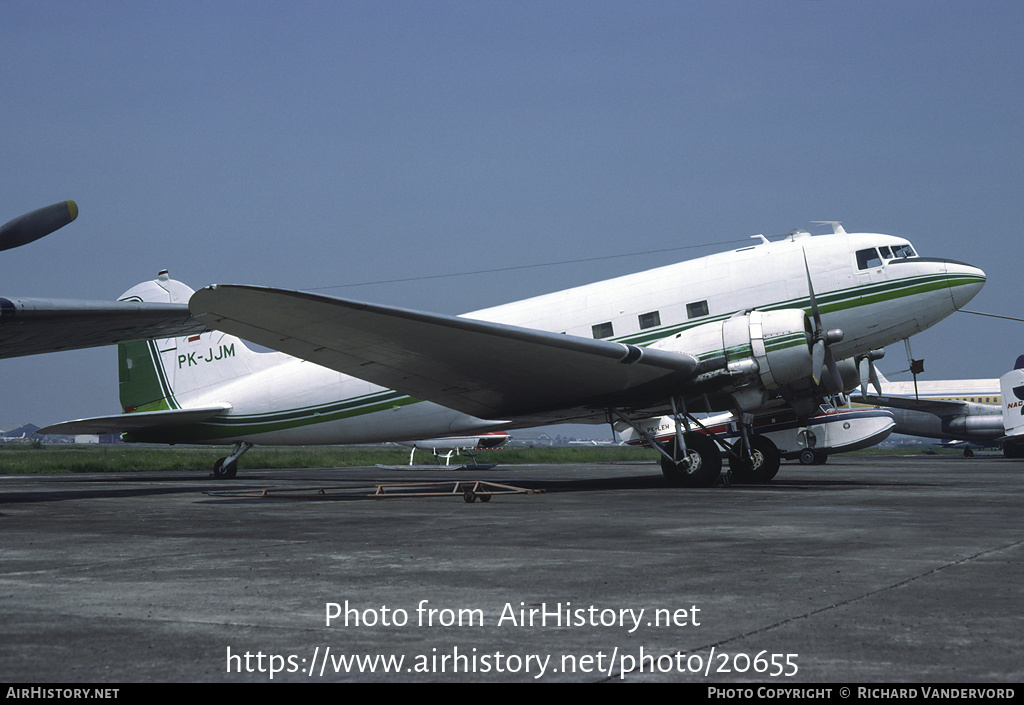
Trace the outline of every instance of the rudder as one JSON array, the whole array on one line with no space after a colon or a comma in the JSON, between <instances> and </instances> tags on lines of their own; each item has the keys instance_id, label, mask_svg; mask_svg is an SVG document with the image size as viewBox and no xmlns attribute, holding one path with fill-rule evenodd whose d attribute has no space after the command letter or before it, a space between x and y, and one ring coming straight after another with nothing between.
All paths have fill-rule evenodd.
<instances>
[{"instance_id":1,"label":"rudder","mask_svg":"<svg viewBox=\"0 0 1024 705\"><path fill-rule=\"evenodd\" d=\"M220 385L251 373L260 354L252 351L239 339L219 331L209 331L202 334L165 339L132 341L118 345L119 397L124 413L180 409L199 403ZM194 291L186 285L171 278L165 269L153 280L141 283L124 293L118 300L129 301L175 303L187 304Z\"/></svg>"}]
</instances>

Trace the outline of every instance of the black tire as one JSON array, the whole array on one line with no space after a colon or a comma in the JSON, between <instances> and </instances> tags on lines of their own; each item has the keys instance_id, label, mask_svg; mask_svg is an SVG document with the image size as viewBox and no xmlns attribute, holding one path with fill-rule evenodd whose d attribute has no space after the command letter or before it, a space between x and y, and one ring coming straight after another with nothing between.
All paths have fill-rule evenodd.
<instances>
[{"instance_id":1,"label":"black tire","mask_svg":"<svg viewBox=\"0 0 1024 705\"><path fill-rule=\"evenodd\" d=\"M817 455L813 448L805 448L800 452L799 459L802 464L807 465L816 464L817 460Z\"/></svg>"},{"instance_id":2,"label":"black tire","mask_svg":"<svg viewBox=\"0 0 1024 705\"><path fill-rule=\"evenodd\" d=\"M220 458L215 462L213 470L214 477L218 479L232 479L236 477L237 471L237 462L225 463L228 458Z\"/></svg>"},{"instance_id":3,"label":"black tire","mask_svg":"<svg viewBox=\"0 0 1024 705\"><path fill-rule=\"evenodd\" d=\"M721 476L721 455L717 445L712 439L701 433L691 432L684 435L688 458L677 463L665 458L661 460L662 471L669 485L675 487L712 487ZM675 455L675 441L673 438L667 450L670 454Z\"/></svg>"},{"instance_id":4,"label":"black tire","mask_svg":"<svg viewBox=\"0 0 1024 705\"><path fill-rule=\"evenodd\" d=\"M781 463L781 453L770 439L761 435L753 435L750 440L751 448L751 458L730 458L730 466L733 472L734 480L739 482L762 483L769 482L778 473Z\"/></svg>"}]
</instances>

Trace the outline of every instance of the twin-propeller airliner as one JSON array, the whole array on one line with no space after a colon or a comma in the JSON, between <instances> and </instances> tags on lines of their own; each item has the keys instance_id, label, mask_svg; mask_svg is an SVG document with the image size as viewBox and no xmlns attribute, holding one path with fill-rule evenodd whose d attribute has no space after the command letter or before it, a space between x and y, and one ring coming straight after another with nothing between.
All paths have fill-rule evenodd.
<instances>
[{"instance_id":1,"label":"twin-propeller airliner","mask_svg":"<svg viewBox=\"0 0 1024 705\"><path fill-rule=\"evenodd\" d=\"M905 238L879 234L851 234L835 223L831 234L816 236L800 231L773 242L759 235L750 246L458 316L442 315L302 292L244 285L213 285L195 292L164 274L127 291L122 301L187 303L194 318L213 332L119 345L121 415L62 423L42 430L49 433L122 433L129 442L235 444L232 453L216 462L215 476L234 477L239 457L254 444L347 444L465 435L565 422L622 423L644 436L645 420L670 414L676 429L668 443L646 438L661 454L661 468L670 485L708 487L722 478L722 449L730 455L733 480L766 481L779 469L779 450L755 431L756 416L788 407L802 419L814 415L823 398L855 388L882 348L929 328L974 298L986 280L981 269L951 260L922 257ZM731 441L699 428L702 413L731 411L741 423L739 441ZM276 352L252 352L242 339L270 348Z\"/></svg>"}]
</instances>

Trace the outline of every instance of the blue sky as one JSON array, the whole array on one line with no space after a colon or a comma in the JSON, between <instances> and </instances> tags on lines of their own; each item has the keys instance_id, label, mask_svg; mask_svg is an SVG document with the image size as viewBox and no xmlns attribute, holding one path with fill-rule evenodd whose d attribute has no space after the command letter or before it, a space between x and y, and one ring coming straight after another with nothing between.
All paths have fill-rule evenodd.
<instances>
[{"instance_id":1,"label":"blue sky","mask_svg":"<svg viewBox=\"0 0 1024 705\"><path fill-rule=\"evenodd\" d=\"M847 230L906 235L922 254L963 260L984 268L990 280L971 308L1005 315L1024 316L1016 286L1024 180L1024 81L1019 36L1024 10L1021 2L555 2L70 2L3 0L0 4L0 222L61 199L77 201L79 220L41 241L0 254L0 295L111 299L163 268L195 288L224 281L298 288L453 314L730 248L760 232L773 239L797 228L825 232L814 220L841 220ZM115 351L111 348L0 361L0 428L118 412ZM911 341L930 378L997 377L1024 351L1024 323L958 314ZM882 370L906 369L904 349L890 348ZM396 282L401 279L499 269L507 272Z\"/></svg>"}]
</instances>

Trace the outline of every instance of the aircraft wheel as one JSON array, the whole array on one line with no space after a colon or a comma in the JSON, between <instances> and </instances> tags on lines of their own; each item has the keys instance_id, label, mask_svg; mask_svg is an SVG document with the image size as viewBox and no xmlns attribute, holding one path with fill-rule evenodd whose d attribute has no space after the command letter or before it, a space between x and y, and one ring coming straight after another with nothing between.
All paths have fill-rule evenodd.
<instances>
[{"instance_id":1,"label":"aircraft wheel","mask_svg":"<svg viewBox=\"0 0 1024 705\"><path fill-rule=\"evenodd\" d=\"M663 458L661 462L662 471L669 485L676 487L712 487L721 475L721 456L716 443L709 437L700 433L692 432L685 434L684 440L687 448L687 459L676 462ZM668 453L675 454L675 439L670 442Z\"/></svg>"},{"instance_id":2,"label":"aircraft wheel","mask_svg":"<svg viewBox=\"0 0 1024 705\"><path fill-rule=\"evenodd\" d=\"M214 477L218 479L232 479L236 477L237 471L237 462L225 463L227 458L220 458L215 462L213 470Z\"/></svg>"},{"instance_id":3,"label":"aircraft wheel","mask_svg":"<svg viewBox=\"0 0 1024 705\"><path fill-rule=\"evenodd\" d=\"M773 442L767 437L760 435L755 435L750 438L751 450L750 458L729 459L735 480L742 482L764 483L770 481L778 473L781 462L781 454Z\"/></svg>"},{"instance_id":4,"label":"aircraft wheel","mask_svg":"<svg viewBox=\"0 0 1024 705\"><path fill-rule=\"evenodd\" d=\"M822 465L826 463L828 458L828 454L825 450L807 448L802 451L799 456L799 459L802 464L809 465Z\"/></svg>"}]
</instances>

